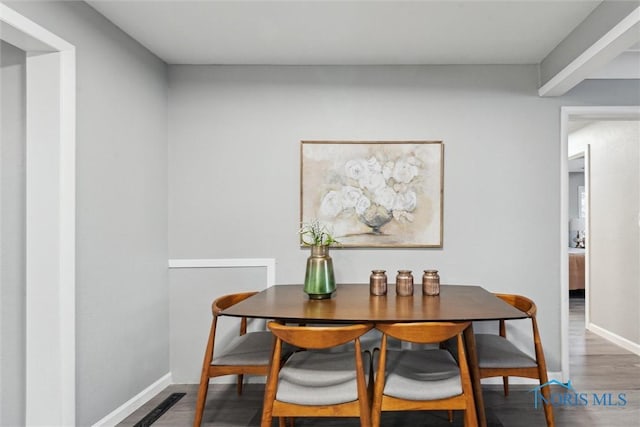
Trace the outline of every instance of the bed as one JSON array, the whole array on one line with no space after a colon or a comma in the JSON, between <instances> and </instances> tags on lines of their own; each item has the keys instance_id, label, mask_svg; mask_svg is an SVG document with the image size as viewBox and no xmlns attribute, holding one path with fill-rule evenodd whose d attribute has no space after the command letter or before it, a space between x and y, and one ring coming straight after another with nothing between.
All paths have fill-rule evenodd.
<instances>
[{"instance_id":1,"label":"bed","mask_svg":"<svg viewBox=\"0 0 640 427\"><path fill-rule=\"evenodd\" d=\"M585 290L585 249L577 248L569 248L569 290Z\"/></svg>"}]
</instances>

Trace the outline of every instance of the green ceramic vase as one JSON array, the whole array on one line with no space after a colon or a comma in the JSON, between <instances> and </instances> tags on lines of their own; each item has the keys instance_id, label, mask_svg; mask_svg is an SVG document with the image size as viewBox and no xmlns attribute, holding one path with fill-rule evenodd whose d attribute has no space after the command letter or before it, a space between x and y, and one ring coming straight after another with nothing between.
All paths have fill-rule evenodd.
<instances>
[{"instance_id":1,"label":"green ceramic vase","mask_svg":"<svg viewBox=\"0 0 640 427\"><path fill-rule=\"evenodd\" d=\"M329 254L328 246L315 245L317 246L311 246L311 255L307 261L304 288L304 292L307 293L310 299L326 299L331 297L336 288L332 260Z\"/></svg>"}]
</instances>

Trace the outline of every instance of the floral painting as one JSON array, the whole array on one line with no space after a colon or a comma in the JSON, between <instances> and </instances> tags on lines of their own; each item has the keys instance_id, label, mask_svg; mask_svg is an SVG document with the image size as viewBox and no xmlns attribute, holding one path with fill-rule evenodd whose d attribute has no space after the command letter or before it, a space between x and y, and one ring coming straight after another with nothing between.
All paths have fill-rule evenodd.
<instances>
[{"instance_id":1,"label":"floral painting","mask_svg":"<svg viewBox=\"0 0 640 427\"><path fill-rule=\"evenodd\" d=\"M327 225L333 234L345 247L442 247L442 237L443 143L438 141L376 142L301 141L301 223L318 220Z\"/></svg>"}]
</instances>

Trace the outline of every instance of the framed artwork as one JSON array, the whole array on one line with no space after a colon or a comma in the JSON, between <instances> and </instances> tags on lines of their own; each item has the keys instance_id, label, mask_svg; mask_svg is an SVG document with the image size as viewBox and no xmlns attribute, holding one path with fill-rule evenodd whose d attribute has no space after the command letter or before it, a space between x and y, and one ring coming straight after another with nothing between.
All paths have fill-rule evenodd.
<instances>
[{"instance_id":1,"label":"framed artwork","mask_svg":"<svg viewBox=\"0 0 640 427\"><path fill-rule=\"evenodd\" d=\"M344 141L302 141L300 154L301 162L301 200L300 219L302 224L317 220L326 226L344 247L442 247L443 235L443 170L444 150L442 141L378 141L366 142Z\"/></svg>"}]
</instances>

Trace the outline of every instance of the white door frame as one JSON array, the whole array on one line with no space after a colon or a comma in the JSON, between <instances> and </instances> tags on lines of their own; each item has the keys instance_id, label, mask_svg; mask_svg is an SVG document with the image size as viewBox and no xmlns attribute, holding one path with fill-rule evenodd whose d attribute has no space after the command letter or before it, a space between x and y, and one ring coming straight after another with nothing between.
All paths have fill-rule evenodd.
<instances>
[{"instance_id":1,"label":"white door frame","mask_svg":"<svg viewBox=\"0 0 640 427\"><path fill-rule=\"evenodd\" d=\"M569 219L568 182L568 137L570 120L640 120L640 106L602 106L570 107L561 107L561 116L560 173L561 193L560 214L560 247L561 262L560 266L561 280L560 292L561 310L561 366L564 383L570 379L569 346L569 297L568 274L568 223ZM589 252L586 250L585 269L585 280L589 281ZM585 307L587 312L590 308L589 293L587 284ZM589 216L586 220L587 240L589 227ZM586 317L590 314L585 312Z\"/></svg>"},{"instance_id":2,"label":"white door frame","mask_svg":"<svg viewBox=\"0 0 640 427\"><path fill-rule=\"evenodd\" d=\"M26 425L75 425L76 400L75 393L76 360L75 341L75 131L76 104L75 47L5 5L0 3L0 39L26 51L26 332Z\"/></svg>"}]
</instances>

